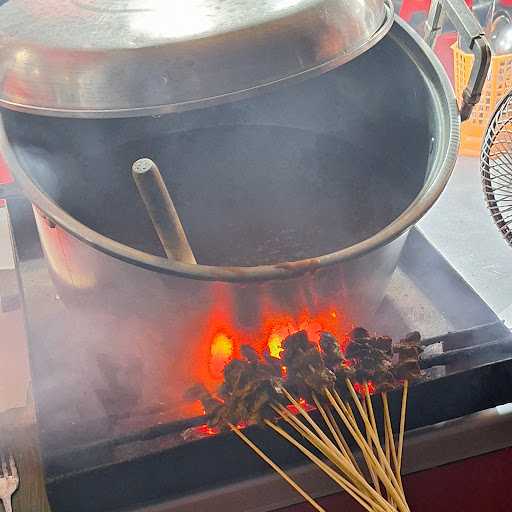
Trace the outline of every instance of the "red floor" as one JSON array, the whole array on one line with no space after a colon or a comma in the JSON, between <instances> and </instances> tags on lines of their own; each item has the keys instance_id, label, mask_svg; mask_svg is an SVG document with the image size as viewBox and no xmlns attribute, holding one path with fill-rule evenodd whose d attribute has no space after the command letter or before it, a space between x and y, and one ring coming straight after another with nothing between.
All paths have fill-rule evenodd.
<instances>
[{"instance_id":1,"label":"red floor","mask_svg":"<svg viewBox=\"0 0 512 512\"><path fill-rule=\"evenodd\" d=\"M451 464L427 471L416 473L405 478L406 495L412 512L512 512L512 448L503 450ZM318 501L328 511L358 512L364 509L358 505L345 494L331 496ZM281 512L309 512L313 509L306 504L282 509Z\"/></svg>"}]
</instances>

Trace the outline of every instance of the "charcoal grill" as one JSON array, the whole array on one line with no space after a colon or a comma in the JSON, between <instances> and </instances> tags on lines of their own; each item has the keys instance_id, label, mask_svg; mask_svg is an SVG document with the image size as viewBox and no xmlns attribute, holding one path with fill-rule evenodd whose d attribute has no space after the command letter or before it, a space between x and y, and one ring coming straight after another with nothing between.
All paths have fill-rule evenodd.
<instances>
[{"instance_id":1,"label":"charcoal grill","mask_svg":"<svg viewBox=\"0 0 512 512\"><path fill-rule=\"evenodd\" d=\"M0 7L0 26L8 44L1 46L0 139L9 167L33 208L44 257L20 265L30 339L32 368L48 493L54 510L186 510L197 505L200 493L263 477L266 470L228 435L200 435L205 418L198 404L185 401L183 392L198 381L213 389L222 379L222 367L245 341L263 351L279 329L328 329L341 336L356 321L395 336L420 326L405 314L412 306L400 302L400 289L417 286L433 300L412 305L413 310L431 309L423 334L431 336L484 324L476 343L424 358L433 379L411 393L410 429L473 413L509 401L508 395L488 388L500 375L505 390L509 390L509 332L413 227L440 195L454 166L461 124L477 101L489 63L489 46L463 2L444 1L464 43L475 53L475 66L459 109L446 75L428 45L403 22L394 18L390 1L361 1L357 10L343 0L267 0L255 6L250 0L193 1L182 11L169 2L131 0L70 2L11 0ZM160 167L199 265L166 259L129 174L132 163L141 157L151 157ZM443 290L452 290L445 298L424 279L435 265L443 270ZM283 445L272 444L277 461L289 467L303 462ZM434 1L429 22L429 41L435 39L443 6ZM446 391L472 385L479 394L474 402ZM183 431L197 427L198 439L184 439ZM264 432L253 432L263 444L273 443ZM396 294L384 295L392 277Z\"/></svg>"},{"instance_id":2,"label":"charcoal grill","mask_svg":"<svg viewBox=\"0 0 512 512\"><path fill-rule=\"evenodd\" d=\"M106 391L82 375L77 377L77 365L70 365L64 339L79 346L92 336L102 337L91 325L77 320L56 297L57 291L48 274L44 259L36 254L29 216L20 214L30 208L26 200L11 196L10 203L17 202L14 231L23 258L18 267L24 300L21 304L27 317L34 392L48 495L55 510L75 510L144 511L186 512L196 510L272 510L295 502L299 499L233 435L206 435L203 416L179 422L167 420L162 411L150 410L131 418L114 415L91 418L85 397ZM409 473L509 446L508 435L512 419L505 409L499 414L493 408L512 401L512 334L496 315L433 247L419 230L414 229L409 235L390 286L370 328L396 336L415 327L425 332L427 348L421 363L428 373L427 381L411 389L405 470ZM338 491L286 444L263 430L250 428L249 435L272 452L276 459L318 496ZM401 396L391 395L392 416L398 417ZM183 433L191 428L202 434L184 441ZM463 451L454 439L465 438ZM12 299L17 293L11 289L8 293Z\"/></svg>"}]
</instances>

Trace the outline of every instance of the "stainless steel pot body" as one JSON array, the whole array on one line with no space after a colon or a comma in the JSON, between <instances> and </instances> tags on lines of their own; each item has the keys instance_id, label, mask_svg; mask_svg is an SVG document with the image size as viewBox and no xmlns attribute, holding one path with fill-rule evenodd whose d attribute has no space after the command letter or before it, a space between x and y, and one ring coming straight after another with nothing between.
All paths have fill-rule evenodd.
<instances>
[{"instance_id":1,"label":"stainless steel pot body","mask_svg":"<svg viewBox=\"0 0 512 512\"><path fill-rule=\"evenodd\" d=\"M426 212L442 191L453 168L458 146L459 119L453 91L433 52L405 25L397 19L388 35L378 45L354 61L312 80L238 102L155 118L116 120L80 120L46 119L4 110L2 114L2 138L12 171L34 204L42 244L58 290L73 316L88 326L85 342L75 345L89 363L88 386L102 387L101 353L122 367L128 387L131 380L137 405L173 404L165 409L166 419L176 419L196 413L182 401L184 391L197 380L213 387L220 379L214 338L221 332L233 342L221 355L236 355L240 345L247 341L265 349L274 327L301 327L308 318L316 321L311 329L328 328L342 334L352 324L368 320L382 299L388 280L395 268L408 230ZM160 166L200 265L193 266L165 261L130 177L130 163L141 155L153 158ZM97 404L91 392L90 415L110 415L124 406ZM130 402L131 417L138 409Z\"/></svg>"}]
</instances>

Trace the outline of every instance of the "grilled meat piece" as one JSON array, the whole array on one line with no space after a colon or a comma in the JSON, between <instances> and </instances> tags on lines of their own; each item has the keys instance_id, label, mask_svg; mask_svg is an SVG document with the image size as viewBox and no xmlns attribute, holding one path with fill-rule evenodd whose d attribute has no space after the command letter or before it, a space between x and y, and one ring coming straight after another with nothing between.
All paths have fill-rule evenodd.
<instances>
[{"instance_id":1,"label":"grilled meat piece","mask_svg":"<svg viewBox=\"0 0 512 512\"><path fill-rule=\"evenodd\" d=\"M399 380L405 380L414 381L420 379L422 375L422 372L419 366L418 361L414 359L410 359L399 363L398 365L393 368L393 373L395 377Z\"/></svg>"},{"instance_id":2,"label":"grilled meat piece","mask_svg":"<svg viewBox=\"0 0 512 512\"><path fill-rule=\"evenodd\" d=\"M220 412L224 407L224 402L215 397L208 391L204 385L200 384L197 384L185 392L184 399L192 401L199 400L203 407L206 415L211 418L215 418Z\"/></svg>"},{"instance_id":3,"label":"grilled meat piece","mask_svg":"<svg viewBox=\"0 0 512 512\"><path fill-rule=\"evenodd\" d=\"M361 339L366 339L370 337L369 333L365 328L361 327L355 327L349 334L349 339L353 341Z\"/></svg>"},{"instance_id":4,"label":"grilled meat piece","mask_svg":"<svg viewBox=\"0 0 512 512\"><path fill-rule=\"evenodd\" d=\"M373 343L376 348L385 352L390 355L392 354L392 349L393 345L392 340L389 336L379 336L381 337L374 338L374 339Z\"/></svg>"},{"instance_id":5,"label":"grilled meat piece","mask_svg":"<svg viewBox=\"0 0 512 512\"><path fill-rule=\"evenodd\" d=\"M255 364L260 362L260 358L259 355L254 348L249 345L242 345L240 349L242 356L250 363L255 363Z\"/></svg>"},{"instance_id":6,"label":"grilled meat piece","mask_svg":"<svg viewBox=\"0 0 512 512\"><path fill-rule=\"evenodd\" d=\"M334 372L343 361L343 356L341 352L339 344L335 337L329 333L325 332L322 332L320 338L319 344L323 354L324 362L326 367Z\"/></svg>"},{"instance_id":7,"label":"grilled meat piece","mask_svg":"<svg viewBox=\"0 0 512 512\"><path fill-rule=\"evenodd\" d=\"M400 380L407 380L412 381L420 379L422 376L422 372L420 368L419 361L420 354L423 352L423 348L421 344L421 336L419 332L415 331L406 335L401 341L394 351L398 353L399 360L397 365L393 370L395 377Z\"/></svg>"}]
</instances>

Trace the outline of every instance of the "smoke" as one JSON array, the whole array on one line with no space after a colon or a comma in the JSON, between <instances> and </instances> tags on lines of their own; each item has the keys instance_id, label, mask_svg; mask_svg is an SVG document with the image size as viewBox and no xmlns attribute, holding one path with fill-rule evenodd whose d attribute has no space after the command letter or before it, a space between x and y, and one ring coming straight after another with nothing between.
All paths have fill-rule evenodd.
<instances>
[{"instance_id":1,"label":"smoke","mask_svg":"<svg viewBox=\"0 0 512 512\"><path fill-rule=\"evenodd\" d=\"M349 64L317 78L239 102L155 118L112 120L52 119L10 112L3 114L9 136L21 164L45 194L76 219L104 235L141 250L164 255L130 175L132 162L141 157L151 157L160 167L199 263L215 265L259 265L319 256L354 244L383 229L413 201L427 176L432 126L428 86L414 61L392 39L387 38L369 52ZM59 318L41 324L47 344L37 348L37 395L56 443L70 445L113 434L112 415L119 419L125 409L147 402L167 375L169 395L183 387L185 376L170 373L170 358L178 358L189 340L174 328L181 318L190 319L198 304L187 304L200 295L189 292L192 285L185 279L179 284L160 282L155 272L137 282L127 265L110 258L106 266L100 256L87 261L76 258L74 265L89 263L97 274L97 304L102 305L109 296L114 315L73 310L73 328L65 331ZM376 282L382 283L379 266L373 264L370 273L342 292L356 295L363 285L368 295L375 294ZM180 308L150 312L155 304L165 305L171 295ZM56 432L68 426L68 438L60 440ZM139 301L149 297L145 306L135 315ZM169 343L160 334L164 327L169 330ZM135 389L142 379L142 397Z\"/></svg>"}]
</instances>

